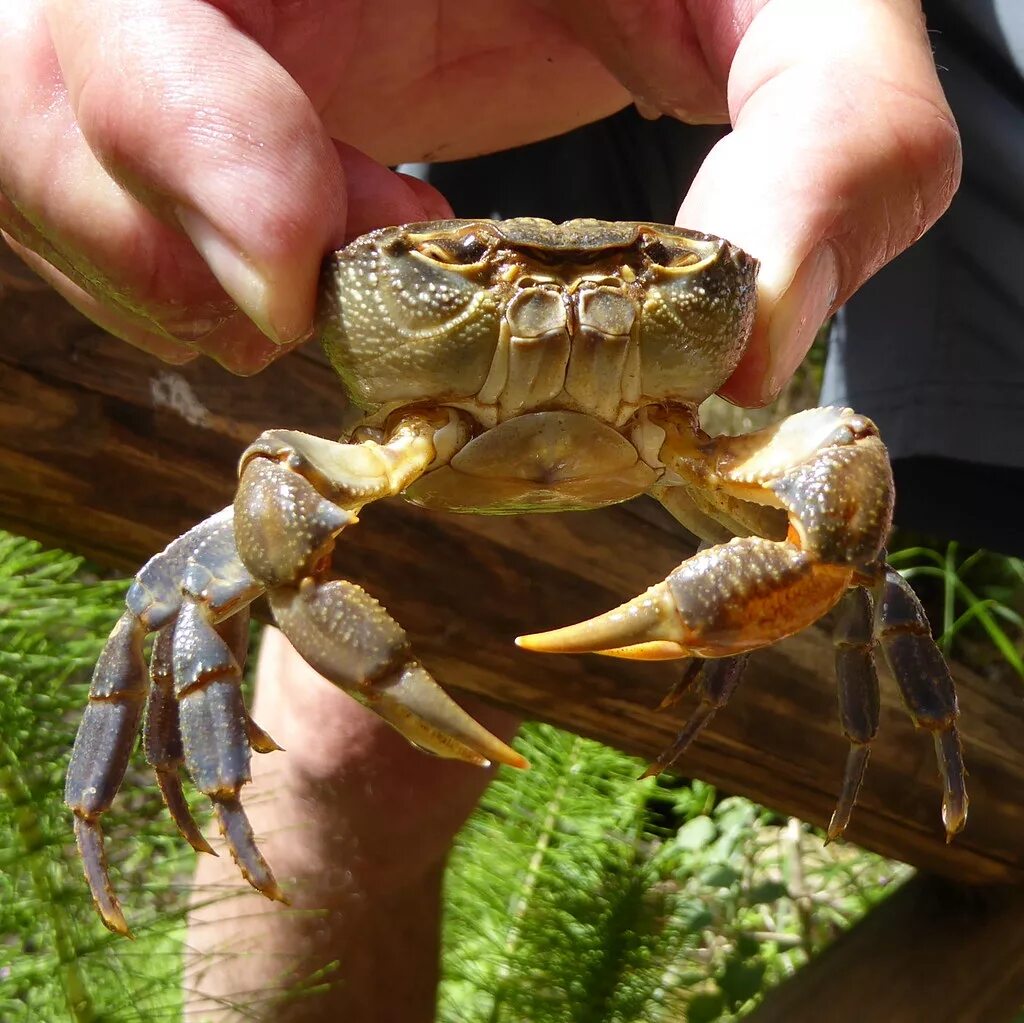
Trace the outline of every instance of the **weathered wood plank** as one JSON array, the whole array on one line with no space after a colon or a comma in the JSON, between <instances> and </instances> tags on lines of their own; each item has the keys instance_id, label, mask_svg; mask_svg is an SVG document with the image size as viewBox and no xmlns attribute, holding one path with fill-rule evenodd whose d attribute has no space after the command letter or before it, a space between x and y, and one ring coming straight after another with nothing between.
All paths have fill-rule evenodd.
<instances>
[{"instance_id":1,"label":"weathered wood plank","mask_svg":"<svg viewBox=\"0 0 1024 1023\"><path fill-rule=\"evenodd\" d=\"M133 569L170 539L230 499L235 461L244 445L266 426L283 426L334 435L345 404L331 373L314 353L296 353L254 379L238 380L207 361L169 368L103 334L50 293L12 290L0 299L0 525L86 554L107 565ZM679 666L639 665L593 657L541 657L516 650L514 635L566 623L610 607L660 578L691 551L681 533L654 507L510 519L437 515L392 502L367 510L359 528L348 533L339 560L345 572L371 589L409 629L425 662L447 683L650 758L672 738L680 715L653 711ZM959 672L972 800L969 828L951 846L944 843L939 822L939 793L929 738L913 733L890 686L885 693L881 736L849 838L867 847L966 882L1024 881L1024 708L1018 695ZM738 696L682 764L685 771L807 820L823 824L831 812L846 752L836 722L830 643L822 630L812 630L757 655Z\"/></svg>"},{"instance_id":2,"label":"weathered wood plank","mask_svg":"<svg viewBox=\"0 0 1024 1023\"><path fill-rule=\"evenodd\" d=\"M767 997L764 1003L747 1018L748 1023L801 1023L828 1019L829 1023L861 1023L866 1020L883 1020L888 1023L1005 1023L1016 1018L1024 999L1024 887L974 888L927 876L917 876Z\"/></svg>"}]
</instances>

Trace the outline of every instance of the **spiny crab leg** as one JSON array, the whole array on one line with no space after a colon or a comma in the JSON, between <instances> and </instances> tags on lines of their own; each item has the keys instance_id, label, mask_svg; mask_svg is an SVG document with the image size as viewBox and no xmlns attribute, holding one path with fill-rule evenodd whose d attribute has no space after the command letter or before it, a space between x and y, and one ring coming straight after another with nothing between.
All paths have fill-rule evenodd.
<instances>
[{"instance_id":1,"label":"spiny crab leg","mask_svg":"<svg viewBox=\"0 0 1024 1023\"><path fill-rule=\"evenodd\" d=\"M106 926L117 933L129 935L129 930L109 878L99 818L110 806L125 774L133 742L138 730L146 690L145 667L142 651L146 628L132 612L128 611L120 619L112 632L96 665L87 705L77 736L66 782L65 797L74 814L74 828L76 840L92 896Z\"/></svg>"},{"instance_id":2,"label":"spiny crab leg","mask_svg":"<svg viewBox=\"0 0 1024 1023\"><path fill-rule=\"evenodd\" d=\"M189 809L182 786L180 772L185 762L180 726L179 705L174 693L173 654L174 625L167 625L157 633L150 659L150 687L146 710L143 741L147 762L153 767L163 799L180 833L196 851L217 855L203 836Z\"/></svg>"},{"instance_id":3,"label":"spiny crab leg","mask_svg":"<svg viewBox=\"0 0 1024 1023\"><path fill-rule=\"evenodd\" d=\"M747 654L702 662L694 676L698 679L699 703L670 747L651 763L640 777L644 778L654 776L668 770L686 751L695 739L711 721L717 712L727 704L742 678L748 659ZM690 672L684 676L684 682Z\"/></svg>"},{"instance_id":4,"label":"spiny crab leg","mask_svg":"<svg viewBox=\"0 0 1024 1023\"><path fill-rule=\"evenodd\" d=\"M173 651L174 692L179 704L184 760L197 789L209 797L229 849L247 882L270 899L285 902L281 889L256 844L253 833L239 799L240 788L251 779L247 716L242 697L242 671L228 643L220 636L203 604L185 597L174 628Z\"/></svg>"},{"instance_id":5,"label":"spiny crab leg","mask_svg":"<svg viewBox=\"0 0 1024 1023\"><path fill-rule=\"evenodd\" d=\"M126 610L108 640L94 670L89 701L75 741L65 787L65 801L75 814L75 833L89 886L104 923L115 933L130 934L108 876L100 818L108 810L122 782L134 740L138 732L148 685L142 645L148 632L158 631L153 684L158 693L149 700L152 715L146 749L170 810L181 831L197 850L206 845L186 808L177 777L179 756L188 761L186 730L165 701L176 696L167 687L168 663L172 676L177 670L172 661L179 655L174 638L183 602L191 602L210 623L232 618L262 592L235 554L231 509L227 507L174 541L139 571L126 597ZM208 674L198 661L194 677L205 679Z\"/></svg>"}]
</instances>

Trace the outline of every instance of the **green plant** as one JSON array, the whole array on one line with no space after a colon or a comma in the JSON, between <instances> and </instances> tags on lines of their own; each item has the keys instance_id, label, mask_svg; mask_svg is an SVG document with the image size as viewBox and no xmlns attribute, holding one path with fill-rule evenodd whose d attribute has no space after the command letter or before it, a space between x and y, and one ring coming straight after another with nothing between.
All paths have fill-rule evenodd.
<instances>
[{"instance_id":1,"label":"green plant","mask_svg":"<svg viewBox=\"0 0 1024 1023\"><path fill-rule=\"evenodd\" d=\"M752 1007L763 994L869 908L908 870L848 846L825 846L821 836L795 821L784 822L745 799L719 797L714 788L701 782L635 781L644 765L596 744L541 725L525 732L520 745L535 766L527 778L508 772L500 774L456 846L448 883L445 972L439 1018L446 1023L508 1023L528 1019L564 1023L625 1023L688 1020L692 1023L733 1020Z\"/></svg>"},{"instance_id":2,"label":"green plant","mask_svg":"<svg viewBox=\"0 0 1024 1023\"><path fill-rule=\"evenodd\" d=\"M958 543L950 540L941 551L925 545L913 545L890 553L889 560L906 578L919 584L931 582L937 591L933 601L924 596L938 634L937 640L946 657L958 655L981 669L991 658L990 653L978 645L978 630L1018 676L1024 678L1024 617L1018 609L1024 605L1024 561L979 549L963 553Z\"/></svg>"}]
</instances>

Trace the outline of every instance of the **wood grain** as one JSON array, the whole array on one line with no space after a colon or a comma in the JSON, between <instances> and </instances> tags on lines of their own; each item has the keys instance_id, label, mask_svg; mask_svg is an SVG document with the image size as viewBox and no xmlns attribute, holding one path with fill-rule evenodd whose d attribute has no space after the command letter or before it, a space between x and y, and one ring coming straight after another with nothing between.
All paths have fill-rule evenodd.
<instances>
[{"instance_id":1,"label":"wood grain","mask_svg":"<svg viewBox=\"0 0 1024 1023\"><path fill-rule=\"evenodd\" d=\"M917 876L768 996L759 1008L745 1018L750 1023L863 1023L866 1019L892 1023L1005 1023L1016 1018L1024 998L1024 887L970 888L933 877Z\"/></svg>"},{"instance_id":2,"label":"wood grain","mask_svg":"<svg viewBox=\"0 0 1024 1023\"><path fill-rule=\"evenodd\" d=\"M332 373L314 350L293 354L254 379L238 380L207 361L169 368L102 333L49 292L9 288L0 298L0 525L85 554L103 564L132 570L173 537L231 499L236 457L263 428L276 425L336 436L346 404ZM593 657L541 657L516 650L513 636L574 621L614 605L662 577L692 551L679 530L652 503L591 513L494 518L430 514L395 501L367 510L359 529L348 532L338 561L348 575L368 587L410 631L425 662L444 683L651 758L670 741L686 706L669 715L653 710L679 670L678 665L639 665ZM880 736L849 838L859 844L962 882L1010 882L1024 879L1024 709L1019 695L958 670L972 802L968 829L947 847L939 820L940 795L929 737L914 733L890 684L885 689ZM846 749L837 725L829 638L815 628L755 656L737 697L682 763L683 771L817 824L827 822L839 784Z\"/></svg>"}]
</instances>

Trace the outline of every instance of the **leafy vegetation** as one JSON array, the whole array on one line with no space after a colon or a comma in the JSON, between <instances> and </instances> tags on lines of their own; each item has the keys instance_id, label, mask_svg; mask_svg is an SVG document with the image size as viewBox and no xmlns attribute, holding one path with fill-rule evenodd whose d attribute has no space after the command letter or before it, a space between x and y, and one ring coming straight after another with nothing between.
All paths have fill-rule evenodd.
<instances>
[{"instance_id":1,"label":"leafy vegetation","mask_svg":"<svg viewBox=\"0 0 1024 1023\"><path fill-rule=\"evenodd\" d=\"M167 829L151 785L140 783L111 819L115 829L132 819L141 840L115 853L114 872L130 874L148 920L134 945L120 944L96 922L72 853L68 815L62 804L63 775L78 715L86 697L89 675L106 633L117 619L126 584L100 580L75 558L16 537L0 533L0 1019L14 1023L158 1020L180 1018L180 1003L177 987L182 912L174 909L186 862ZM153 875L146 873L149 863L161 864Z\"/></svg>"},{"instance_id":2,"label":"leafy vegetation","mask_svg":"<svg viewBox=\"0 0 1024 1023\"><path fill-rule=\"evenodd\" d=\"M941 550L919 543L906 546L890 555L890 562L923 593L940 647L947 656L955 656L981 672L1010 668L1020 681L1024 676L1024 561L982 550L962 551L958 542L950 541Z\"/></svg>"},{"instance_id":3,"label":"leafy vegetation","mask_svg":"<svg viewBox=\"0 0 1024 1023\"><path fill-rule=\"evenodd\" d=\"M501 773L457 843L449 878L445 973L439 1018L444 1023L506 1023L532 1019L553 1023L621 1023L688 1020L692 1023L732 1020L883 896L908 869L847 846L829 846L797 820L784 821L742 798L721 798L709 784L636 779L643 764L596 744L542 725L526 733L521 746L534 766L528 786L514 772Z\"/></svg>"}]
</instances>

